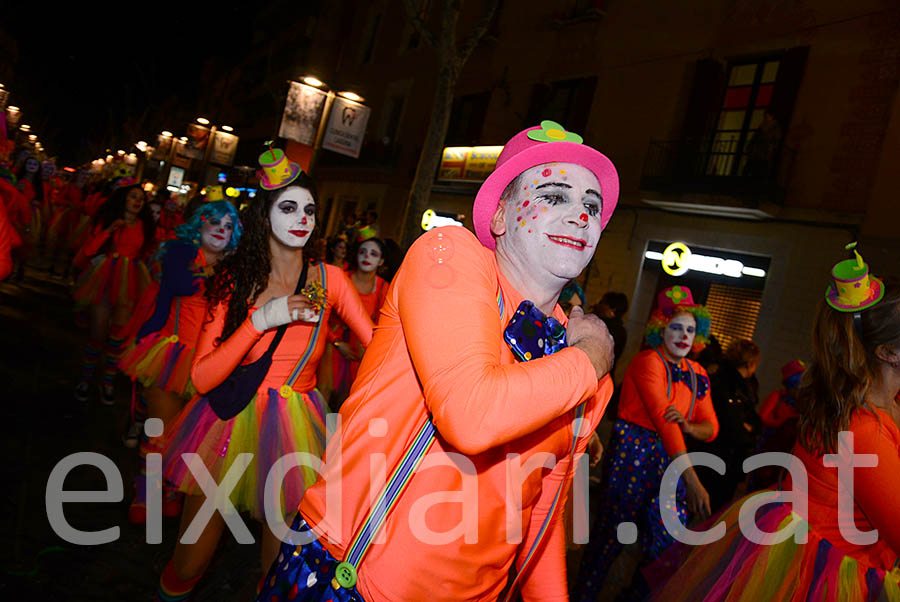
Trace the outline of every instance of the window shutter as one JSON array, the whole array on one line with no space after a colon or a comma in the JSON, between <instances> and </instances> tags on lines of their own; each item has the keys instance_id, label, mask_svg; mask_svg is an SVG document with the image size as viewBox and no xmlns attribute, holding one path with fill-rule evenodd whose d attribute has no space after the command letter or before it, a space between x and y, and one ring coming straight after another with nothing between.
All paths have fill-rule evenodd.
<instances>
[{"instance_id":1,"label":"window shutter","mask_svg":"<svg viewBox=\"0 0 900 602\"><path fill-rule=\"evenodd\" d=\"M725 86L725 71L721 63L713 59L702 59L697 61L683 129L683 138L700 141L706 139L714 127L714 121L719 111Z\"/></svg>"},{"instance_id":2,"label":"window shutter","mask_svg":"<svg viewBox=\"0 0 900 602\"><path fill-rule=\"evenodd\" d=\"M781 59L772 98L769 106L770 110L777 120L783 131L787 131L790 120L803 75L809 51L809 46L794 47L787 51Z\"/></svg>"}]
</instances>

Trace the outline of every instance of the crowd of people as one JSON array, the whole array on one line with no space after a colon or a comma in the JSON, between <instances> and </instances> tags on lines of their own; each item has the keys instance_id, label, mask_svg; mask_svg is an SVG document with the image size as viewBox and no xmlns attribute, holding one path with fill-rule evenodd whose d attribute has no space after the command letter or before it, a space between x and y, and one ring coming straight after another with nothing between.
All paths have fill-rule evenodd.
<instances>
[{"instance_id":1,"label":"crowd of people","mask_svg":"<svg viewBox=\"0 0 900 602\"><path fill-rule=\"evenodd\" d=\"M376 212L348 216L333 238L324 239L315 182L276 147L260 155L259 194L240 211L215 187L184 208L164 190L154 195L125 171L63 173L6 145L0 158L0 277L22 280L26 263L72 280L73 308L87 334L73 395L76 402L117 403L116 377L120 371L132 381L132 424L123 439L141 458L127 517L141 525L153 509L180 519L179 540L160 577L157 601L187 600L200 581L236 511L262 523L260 601L514 600L597 600L623 546L637 543L640 565L619 600L900 600L900 529L892 518L900 439L900 285L873 276L859 254L836 265L814 320L809 362L784 357L782 388L761 399L756 374L763 351L751 340L738 338L719 348L710 313L683 284L660 288L637 353L613 383L612 373L626 346L627 295L609 290L591 307L579 281L618 202L619 180L611 160L551 121L512 137L473 201L474 232L451 225L421 235L403 256L396 244L380 239ZM574 583L567 584L565 515L581 453L600 465L599 505ZM878 462L855 471L851 494L841 477L846 453L876 455ZM745 473L743 466L755 453L789 452L794 461ZM762 490L768 503L749 517L763 541L748 533L741 508L758 500ZM682 538L686 528L710 533L722 525L718 539L691 546ZM596 430L605 417L612 436L601 444ZM876 530L875 540L852 537Z\"/></svg>"}]
</instances>

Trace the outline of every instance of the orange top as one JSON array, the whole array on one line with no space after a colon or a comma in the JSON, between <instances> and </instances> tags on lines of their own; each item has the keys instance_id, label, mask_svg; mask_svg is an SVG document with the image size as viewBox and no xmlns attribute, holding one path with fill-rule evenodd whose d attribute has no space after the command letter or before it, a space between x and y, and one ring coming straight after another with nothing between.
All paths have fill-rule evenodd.
<instances>
[{"instance_id":1,"label":"orange top","mask_svg":"<svg viewBox=\"0 0 900 602\"><path fill-rule=\"evenodd\" d=\"M784 390L775 390L765 400L761 406L759 411L759 415L765 427L775 428L779 427L787 421L791 419L799 417L799 412L793 407L781 399L784 394Z\"/></svg>"},{"instance_id":2,"label":"orange top","mask_svg":"<svg viewBox=\"0 0 900 602\"><path fill-rule=\"evenodd\" d=\"M20 227L31 223L33 216L28 199L18 189L5 179L0 178L0 198L6 203L7 216L12 223Z\"/></svg>"},{"instance_id":3,"label":"orange top","mask_svg":"<svg viewBox=\"0 0 900 602\"><path fill-rule=\"evenodd\" d=\"M7 216L4 204L0 198L0 281L6 278L11 272L13 268L13 262L11 258L11 251L14 239L21 242L17 234L13 228Z\"/></svg>"},{"instance_id":4,"label":"orange top","mask_svg":"<svg viewBox=\"0 0 900 602\"><path fill-rule=\"evenodd\" d=\"M247 318L229 338L216 346L215 341L223 331L228 303L221 303L213 310L213 320L204 324L197 342L196 353L191 375L194 386L201 395L221 384L240 363L252 363L264 354L275 335L277 329L270 329L263 333L255 329L249 316L256 308L252 308ZM340 269L326 265L327 289L327 304L320 319L327 321L332 310L336 311L366 346L371 339L373 325L360 301L355 289ZM280 388L286 382L312 335L315 324L304 322L293 322L286 330L284 337L274 353L272 364L259 389ZM313 352L291 388L303 393L316 387L316 368L326 343L326 338L322 332ZM319 268L311 266L309 271L311 278L317 278Z\"/></svg>"},{"instance_id":5,"label":"orange top","mask_svg":"<svg viewBox=\"0 0 900 602\"><path fill-rule=\"evenodd\" d=\"M202 327L207 315L207 305L205 297L205 277L196 290L192 295L174 296L171 301L171 305L166 323L159 332L161 337L171 336L177 330L178 341L189 348L195 348ZM208 265L202 250L198 250L197 255L190 268L195 271L201 271Z\"/></svg>"},{"instance_id":6,"label":"orange top","mask_svg":"<svg viewBox=\"0 0 900 602\"><path fill-rule=\"evenodd\" d=\"M692 392L689 386L680 381L674 383L672 397L666 398L667 382L666 369L662 361L653 349L648 349L638 353L628 367L622 385L618 409L618 418L623 419L655 432L660 436L666 451L670 457L687 450L681 428L675 422L666 422L664 415L668 407L675 406L687 419L691 403ZM692 422L710 421L714 427L709 442L717 436L719 427L709 392L702 397L698 397L695 404ZM705 369L699 364L686 358L681 361L680 366L683 370L688 371L686 361L690 363L698 377L702 376L709 379Z\"/></svg>"},{"instance_id":7,"label":"orange top","mask_svg":"<svg viewBox=\"0 0 900 602\"><path fill-rule=\"evenodd\" d=\"M112 246L109 254L118 253L119 256L133 258L137 257L143 247L144 239L143 223L138 219L134 224L123 226L110 235L99 223L95 228L90 238L85 242L82 251L88 257L98 254L106 241L112 236Z\"/></svg>"},{"instance_id":8,"label":"orange top","mask_svg":"<svg viewBox=\"0 0 900 602\"><path fill-rule=\"evenodd\" d=\"M376 275L376 281L374 290L367 294L360 294L360 298L366 310L371 317L373 322L377 324L381 308L386 298L388 286L387 282L379 276ZM353 361L349 364L350 381L355 380L359 367L359 362ZM349 344L353 349L357 349L360 345L360 341L351 333Z\"/></svg>"},{"instance_id":9,"label":"orange top","mask_svg":"<svg viewBox=\"0 0 900 602\"><path fill-rule=\"evenodd\" d=\"M900 431L888 413L880 411L857 410L851 418L849 430L853 435L853 454L873 454L877 456L877 466L853 468L853 520L857 529L861 531L879 530L877 543L866 545L853 544L845 540L838 527L838 468L823 466L823 455L813 455L797 443L792 454L803 463L808 475L808 515L804 517L815 532L859 561L875 567L890 570L894 565L900 552L900 523L897 519L900 488ZM784 488L789 491L793 488L789 477ZM800 513L795 504L793 510Z\"/></svg>"},{"instance_id":10,"label":"orange top","mask_svg":"<svg viewBox=\"0 0 900 602\"><path fill-rule=\"evenodd\" d=\"M520 566L545 517L569 465L575 407L587 401L583 436L597 426L614 388L608 376L599 383L588 356L574 346L550 356L519 364L503 339L503 330L523 298L499 272L494 253L483 247L467 229L452 226L432 230L415 241L388 291L377 329L347 401L341 407L342 428L327 445L324 477L308 489L298 509L317 532L328 535L320 542L338 559L344 558L351 539L369 513L371 499L387 479L370 476L378 465L389 475L429 415L437 428L436 440L360 565L357 587L366 600L495 601L506 584L512 562ZM521 593L526 600L567 600L564 527L557 513L524 581ZM506 459L509 453L532 469L523 480L521 518L505 508L516 492L515 461ZM497 302L498 284L503 294L505 311L501 317ZM566 316L557 305L553 315L565 324ZM341 502L329 498L339 483ZM578 451L584 451L588 437L579 438ZM471 497L461 504L463 486ZM516 530L521 529L522 541L517 543Z\"/></svg>"}]
</instances>

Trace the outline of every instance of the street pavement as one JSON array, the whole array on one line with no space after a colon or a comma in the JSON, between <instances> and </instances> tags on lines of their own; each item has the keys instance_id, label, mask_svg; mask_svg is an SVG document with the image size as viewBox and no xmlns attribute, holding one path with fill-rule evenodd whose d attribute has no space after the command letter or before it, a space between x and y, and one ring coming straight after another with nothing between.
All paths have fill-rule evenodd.
<instances>
[{"instance_id":1,"label":"street pavement","mask_svg":"<svg viewBox=\"0 0 900 602\"><path fill-rule=\"evenodd\" d=\"M81 347L86 339L86 332L76 327L69 289L60 279L29 269L22 283L0 282L0 405L3 415L0 433L2 504L0 599L23 601L152 601L159 576L175 545L179 519L163 519L163 543L148 545L144 528L131 525L126 518L137 461L136 450L125 449L121 439L129 424L130 382L119 374L117 404L109 408L99 403L97 387L92 388L90 401L81 405L73 400L73 390L77 380ZM95 452L112 460L122 475L124 494L122 501L107 503L70 502L63 505L66 520L77 530L96 531L117 527L119 539L105 545L79 546L68 542L54 532L46 515L46 486L52 468L64 457L77 452ZM260 575L258 545L239 545L226 531L210 569L198 585L192 601L251 601ZM98 468L82 466L71 470L64 482L66 490L105 491L108 484ZM259 526L252 520L245 521L258 541Z\"/></svg>"}]
</instances>

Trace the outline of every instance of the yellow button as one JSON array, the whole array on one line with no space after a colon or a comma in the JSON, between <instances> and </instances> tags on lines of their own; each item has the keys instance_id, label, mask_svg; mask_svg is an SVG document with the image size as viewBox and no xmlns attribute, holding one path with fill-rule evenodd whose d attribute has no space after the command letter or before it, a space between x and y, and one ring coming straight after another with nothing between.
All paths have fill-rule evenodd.
<instances>
[{"instance_id":1,"label":"yellow button","mask_svg":"<svg viewBox=\"0 0 900 602\"><path fill-rule=\"evenodd\" d=\"M174 334L169 337L169 341L172 343L178 343L179 339L178 335L176 334Z\"/></svg>"},{"instance_id":2,"label":"yellow button","mask_svg":"<svg viewBox=\"0 0 900 602\"><path fill-rule=\"evenodd\" d=\"M116 252L111 256L115 259L118 259L120 255L118 255L120 254Z\"/></svg>"},{"instance_id":3,"label":"yellow button","mask_svg":"<svg viewBox=\"0 0 900 602\"><path fill-rule=\"evenodd\" d=\"M335 569L335 577L341 586L348 589L353 587L357 581L357 574L354 566L347 562L340 562Z\"/></svg>"},{"instance_id":4,"label":"yellow button","mask_svg":"<svg viewBox=\"0 0 900 602\"><path fill-rule=\"evenodd\" d=\"M279 392L282 398L288 399L291 395L293 391L293 390L290 386L285 384L280 388Z\"/></svg>"}]
</instances>

